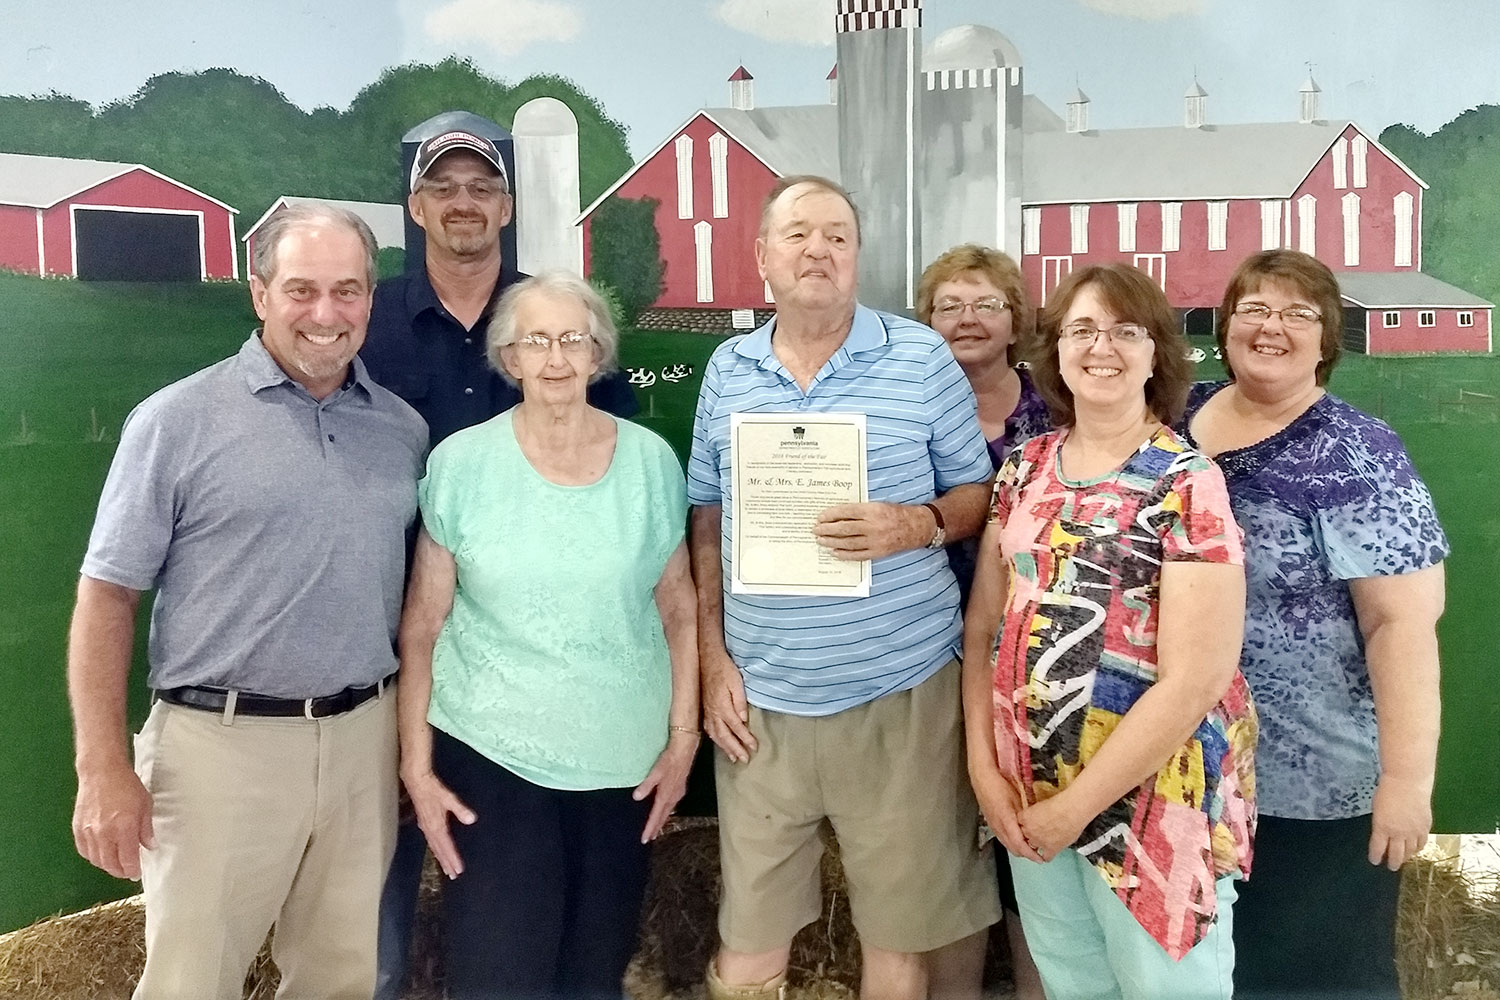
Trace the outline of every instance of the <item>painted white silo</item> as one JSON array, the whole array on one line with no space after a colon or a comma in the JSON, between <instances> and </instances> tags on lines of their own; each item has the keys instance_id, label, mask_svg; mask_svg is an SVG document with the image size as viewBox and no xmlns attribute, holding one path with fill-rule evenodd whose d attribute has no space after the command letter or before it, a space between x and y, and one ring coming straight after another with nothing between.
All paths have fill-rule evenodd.
<instances>
[{"instance_id":1,"label":"painted white silo","mask_svg":"<svg viewBox=\"0 0 1500 1000\"><path fill-rule=\"evenodd\" d=\"M578 124L575 116L563 102L549 96L531 100L517 110L512 127L515 153L517 268L532 275L548 268L564 268L582 275L583 267L582 228L572 224L580 213Z\"/></svg>"}]
</instances>

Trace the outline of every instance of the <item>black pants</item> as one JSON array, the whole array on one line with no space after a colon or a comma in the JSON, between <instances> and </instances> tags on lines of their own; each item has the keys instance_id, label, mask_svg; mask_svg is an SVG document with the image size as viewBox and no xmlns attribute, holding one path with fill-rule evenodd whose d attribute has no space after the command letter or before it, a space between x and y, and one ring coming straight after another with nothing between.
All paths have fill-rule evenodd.
<instances>
[{"instance_id":1,"label":"black pants","mask_svg":"<svg viewBox=\"0 0 1500 1000\"><path fill-rule=\"evenodd\" d=\"M1240 1000L1347 997L1362 1000L1400 1000L1394 955L1400 873L1370 864L1367 857L1372 820L1369 815L1343 820L1321 821L1294 820L1261 815L1257 829L1251 878L1240 885L1234 920L1236 998Z\"/></svg>"},{"instance_id":2,"label":"black pants","mask_svg":"<svg viewBox=\"0 0 1500 1000\"><path fill-rule=\"evenodd\" d=\"M434 730L434 771L479 817L473 825L452 824L455 843L465 866L464 873L444 887L447 993L451 1000L555 997L620 999L623 975L636 947L639 917L647 879L649 848L639 842L651 801L633 802L629 787L586 791L559 791L532 784L481 756L462 742Z\"/></svg>"}]
</instances>

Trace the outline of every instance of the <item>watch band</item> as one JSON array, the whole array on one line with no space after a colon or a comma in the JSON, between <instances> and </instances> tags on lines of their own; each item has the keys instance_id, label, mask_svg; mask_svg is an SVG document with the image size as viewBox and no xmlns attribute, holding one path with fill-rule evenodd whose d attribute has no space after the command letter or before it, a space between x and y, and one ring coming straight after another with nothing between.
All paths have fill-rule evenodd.
<instances>
[{"instance_id":1,"label":"watch band","mask_svg":"<svg viewBox=\"0 0 1500 1000\"><path fill-rule=\"evenodd\" d=\"M921 505L931 511L934 517L936 526L933 536L926 546L930 549L940 549L944 547L946 542L946 533L944 520L941 510L936 504L929 502Z\"/></svg>"}]
</instances>

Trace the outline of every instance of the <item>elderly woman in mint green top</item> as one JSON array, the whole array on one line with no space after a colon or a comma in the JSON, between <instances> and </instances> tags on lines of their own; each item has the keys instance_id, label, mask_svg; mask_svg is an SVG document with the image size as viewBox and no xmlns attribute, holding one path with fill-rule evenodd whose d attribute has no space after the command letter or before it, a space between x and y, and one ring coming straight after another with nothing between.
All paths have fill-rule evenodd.
<instances>
[{"instance_id":1,"label":"elderly woman in mint green top","mask_svg":"<svg viewBox=\"0 0 1500 1000\"><path fill-rule=\"evenodd\" d=\"M558 271L520 282L501 298L488 334L490 361L522 389L523 403L489 421L454 434L434 449L419 488L422 522L400 636L401 773L426 838L450 883L444 894L448 996L452 997L620 995L622 975L634 949L650 843L683 793L699 737L695 601L684 544L685 486L678 459L658 435L587 405L587 383L614 368L617 338L604 303L582 279Z\"/></svg>"}]
</instances>

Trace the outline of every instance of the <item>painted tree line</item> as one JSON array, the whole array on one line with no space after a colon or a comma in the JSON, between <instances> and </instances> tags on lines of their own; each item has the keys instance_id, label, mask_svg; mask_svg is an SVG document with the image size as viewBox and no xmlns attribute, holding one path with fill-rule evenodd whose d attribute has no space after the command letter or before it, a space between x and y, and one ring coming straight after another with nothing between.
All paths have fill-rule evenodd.
<instances>
[{"instance_id":1,"label":"painted tree line","mask_svg":"<svg viewBox=\"0 0 1500 1000\"><path fill-rule=\"evenodd\" d=\"M512 85L483 74L469 60L450 58L434 65L411 64L387 69L342 111L323 106L307 113L288 101L270 82L225 69L155 75L131 96L97 108L66 95L0 96L0 150L143 163L239 208L242 220L256 218L281 194L294 194L394 203L405 197L399 173L399 137L414 124L442 111L464 107L509 127L517 108L535 97L550 96L566 102L579 121L581 204L589 203L632 165L622 124L608 116L601 103L558 75L534 76ZM1380 140L1432 186L1423 199L1424 271L1494 301L1500 301L1500 273L1492 264L1500 255L1500 106L1484 105L1464 112L1430 136L1402 123L1385 128ZM628 319L656 298L661 280L649 205L610 204L595 217L595 274L615 289Z\"/></svg>"}]
</instances>

